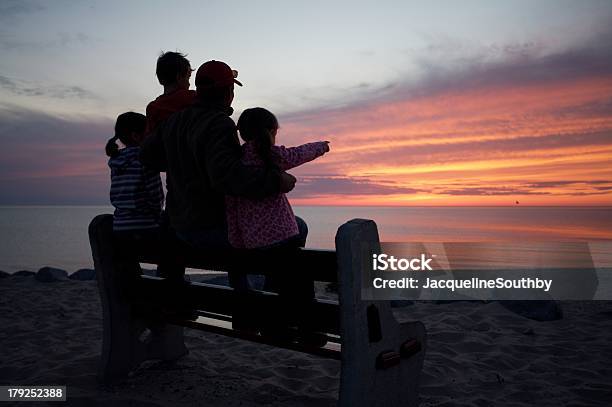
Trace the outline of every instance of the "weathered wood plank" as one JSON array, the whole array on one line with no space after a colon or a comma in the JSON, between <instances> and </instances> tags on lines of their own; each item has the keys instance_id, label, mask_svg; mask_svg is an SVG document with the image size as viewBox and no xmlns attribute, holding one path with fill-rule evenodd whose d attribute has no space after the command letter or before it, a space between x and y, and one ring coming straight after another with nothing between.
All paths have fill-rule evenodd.
<instances>
[{"instance_id":1,"label":"weathered wood plank","mask_svg":"<svg viewBox=\"0 0 612 407\"><path fill-rule=\"evenodd\" d=\"M161 278L143 275L135 290L140 297L153 303L171 305L175 304L179 301L186 306L196 309L227 316L232 316L235 311L236 295L233 289L229 287L202 283L186 283L179 286L173 286ZM249 308L249 314L256 316L260 323L272 318L282 304L281 300L277 294L262 291L250 290L247 295L240 295L241 306ZM316 324L314 328L319 331L339 335L339 307L336 301L316 299L308 309L308 313Z\"/></svg>"},{"instance_id":2,"label":"weathered wood plank","mask_svg":"<svg viewBox=\"0 0 612 407\"><path fill-rule=\"evenodd\" d=\"M300 248L288 250L271 249L267 250L220 250L210 251L200 250L196 251L181 245L176 245L175 260L184 267L206 270L223 271L231 271L237 273L270 275L276 273L294 273L307 274L317 281L333 282L337 281L337 272L336 253L332 250L320 250ZM145 252L138 254L138 259L141 263L160 264L163 248L151 247Z\"/></svg>"},{"instance_id":3,"label":"weathered wood plank","mask_svg":"<svg viewBox=\"0 0 612 407\"><path fill-rule=\"evenodd\" d=\"M285 349L297 351L331 359L340 360L341 356L341 346L338 342L338 337L328 337L329 342L323 347L315 347L297 342L290 342L277 340L271 337L264 336L247 331L236 330L232 328L231 322L205 316L199 316L197 320L193 321L189 320L175 320L169 319L168 322L174 324L198 330L249 341L268 345Z\"/></svg>"}]
</instances>

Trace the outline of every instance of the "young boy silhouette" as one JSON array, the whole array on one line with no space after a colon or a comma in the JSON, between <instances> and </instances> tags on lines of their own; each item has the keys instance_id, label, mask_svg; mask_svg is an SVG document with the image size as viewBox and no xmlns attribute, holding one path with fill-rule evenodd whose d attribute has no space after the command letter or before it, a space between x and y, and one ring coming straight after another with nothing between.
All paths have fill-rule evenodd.
<instances>
[{"instance_id":1,"label":"young boy silhouette","mask_svg":"<svg viewBox=\"0 0 612 407\"><path fill-rule=\"evenodd\" d=\"M192 71L190 63L184 54L176 52L166 52L161 54L157 61L156 74L159 82L164 88L163 94L158 97L153 101L149 103L146 109L147 125L145 132L147 135L151 132L163 121L173 114L191 105L195 100L196 96L196 92L190 89L190 79Z\"/></svg>"}]
</instances>

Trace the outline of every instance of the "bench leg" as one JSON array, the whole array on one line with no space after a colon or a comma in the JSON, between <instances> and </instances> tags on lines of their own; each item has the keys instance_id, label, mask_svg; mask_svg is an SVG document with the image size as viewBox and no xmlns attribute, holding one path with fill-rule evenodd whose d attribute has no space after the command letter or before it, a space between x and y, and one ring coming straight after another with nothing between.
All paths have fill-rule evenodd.
<instances>
[{"instance_id":1,"label":"bench leg","mask_svg":"<svg viewBox=\"0 0 612 407\"><path fill-rule=\"evenodd\" d=\"M373 258L370 252L377 252L380 248L375 222L364 220L353 220L341 226L336 237L336 247L337 251L342 349L339 406L348 407L373 407L418 406L419 378L423 365L426 348L426 334L424 325L420 322L398 322L393 315L389 301L373 301L363 300L361 295L362 273L364 251L367 259Z\"/></svg>"},{"instance_id":2,"label":"bench leg","mask_svg":"<svg viewBox=\"0 0 612 407\"><path fill-rule=\"evenodd\" d=\"M385 338L375 344L371 344L364 341L354 341L346 350L343 342L339 401L338 405L345 407L371 407L375 406L386 407L398 406L406 407L418 405L418 394L419 378L423 365L426 345L425 328L421 322L412 322L399 325L395 332L385 332ZM368 335L365 330L363 334Z\"/></svg>"},{"instance_id":3,"label":"bench leg","mask_svg":"<svg viewBox=\"0 0 612 407\"><path fill-rule=\"evenodd\" d=\"M104 326L102 362L100 368L101 379L105 382L116 382L125 378L144 361L152 359L171 360L177 359L188 353L187 349L184 344L183 328L151 320L134 305L118 294L121 288L107 290L107 304L104 308Z\"/></svg>"},{"instance_id":4,"label":"bench leg","mask_svg":"<svg viewBox=\"0 0 612 407\"><path fill-rule=\"evenodd\" d=\"M126 287L126 276L140 272L137 263L120 262L114 252L112 230L112 215L100 215L91 222L89 229L90 240L103 312L103 329L102 352L99 368L99 377L102 382L109 384L123 380L145 360L152 359L173 360L185 355L187 351L183 339L183 328L154 322L128 298Z\"/></svg>"}]
</instances>

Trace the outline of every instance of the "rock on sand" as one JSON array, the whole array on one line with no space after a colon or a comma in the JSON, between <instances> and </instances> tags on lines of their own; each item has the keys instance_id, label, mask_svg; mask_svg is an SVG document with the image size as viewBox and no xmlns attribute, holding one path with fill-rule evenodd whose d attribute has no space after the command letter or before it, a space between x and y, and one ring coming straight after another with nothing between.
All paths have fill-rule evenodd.
<instances>
[{"instance_id":1,"label":"rock on sand","mask_svg":"<svg viewBox=\"0 0 612 407\"><path fill-rule=\"evenodd\" d=\"M36 280L42 282L50 282L63 281L69 279L66 271L61 269L50 267L42 267L35 276Z\"/></svg>"}]
</instances>

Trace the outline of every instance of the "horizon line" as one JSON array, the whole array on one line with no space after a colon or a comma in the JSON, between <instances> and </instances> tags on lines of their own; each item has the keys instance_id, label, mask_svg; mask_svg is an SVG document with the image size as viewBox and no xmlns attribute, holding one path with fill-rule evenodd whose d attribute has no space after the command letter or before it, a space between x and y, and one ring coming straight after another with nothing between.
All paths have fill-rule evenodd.
<instances>
[{"instance_id":1,"label":"horizon line","mask_svg":"<svg viewBox=\"0 0 612 407\"><path fill-rule=\"evenodd\" d=\"M315 204L292 204L291 207L362 207L385 208L410 208L417 207L421 208L438 207L458 208L465 207L508 207L506 208L515 207L513 208L522 207L549 207L572 208L612 208L612 204L608 205L524 205L520 204L510 205L390 205L386 204L372 205L363 205ZM40 207L107 207L112 208L112 204L77 204L64 203L60 204L0 204L0 208L33 207L31 208Z\"/></svg>"}]
</instances>

